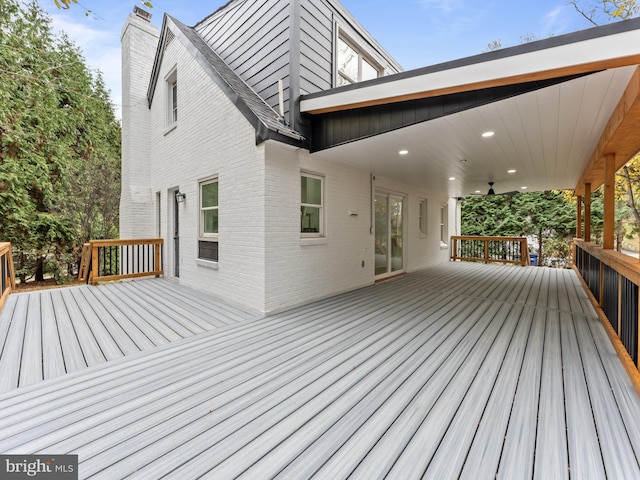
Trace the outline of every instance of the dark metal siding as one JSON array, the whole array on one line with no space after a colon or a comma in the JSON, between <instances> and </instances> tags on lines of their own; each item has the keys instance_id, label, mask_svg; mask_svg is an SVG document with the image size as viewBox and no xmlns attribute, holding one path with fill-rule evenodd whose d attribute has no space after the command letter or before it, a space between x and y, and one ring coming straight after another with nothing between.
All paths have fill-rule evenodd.
<instances>
[{"instance_id":1,"label":"dark metal siding","mask_svg":"<svg viewBox=\"0 0 640 480\"><path fill-rule=\"evenodd\" d=\"M278 80L282 79L284 84L285 116L289 110L289 72L290 4L288 0L261 0L257 1L237 2L206 19L195 27L197 31L203 38L239 76L251 86L270 105L278 111Z\"/></svg>"}]
</instances>

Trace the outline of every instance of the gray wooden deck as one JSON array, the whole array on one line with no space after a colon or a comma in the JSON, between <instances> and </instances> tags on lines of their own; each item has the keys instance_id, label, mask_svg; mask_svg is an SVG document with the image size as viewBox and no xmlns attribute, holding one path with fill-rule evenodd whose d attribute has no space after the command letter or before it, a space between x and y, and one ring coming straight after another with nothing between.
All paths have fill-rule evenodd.
<instances>
[{"instance_id":1,"label":"gray wooden deck","mask_svg":"<svg viewBox=\"0 0 640 480\"><path fill-rule=\"evenodd\" d=\"M455 263L417 273L263 319L245 320L50 380L0 394L0 453L78 453L81 478L253 478L536 479L640 479L640 402L573 271L528 267L505 267Z\"/></svg>"},{"instance_id":2,"label":"gray wooden deck","mask_svg":"<svg viewBox=\"0 0 640 480\"><path fill-rule=\"evenodd\" d=\"M0 393L73 372L127 355L158 346L249 318L249 314L230 307L173 282L153 279L92 287L88 286L15 294L9 297L6 305L0 314Z\"/></svg>"}]
</instances>

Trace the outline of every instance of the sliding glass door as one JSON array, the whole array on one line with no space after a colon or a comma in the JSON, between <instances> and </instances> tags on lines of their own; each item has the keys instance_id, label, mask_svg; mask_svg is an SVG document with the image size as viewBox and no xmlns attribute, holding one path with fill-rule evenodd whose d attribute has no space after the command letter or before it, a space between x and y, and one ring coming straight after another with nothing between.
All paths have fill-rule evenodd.
<instances>
[{"instance_id":1,"label":"sliding glass door","mask_svg":"<svg viewBox=\"0 0 640 480\"><path fill-rule=\"evenodd\" d=\"M403 262L403 206L404 200L402 196L395 195L381 192L376 192L375 199L375 273L376 277L383 277L398 272L403 271L404 267Z\"/></svg>"}]
</instances>

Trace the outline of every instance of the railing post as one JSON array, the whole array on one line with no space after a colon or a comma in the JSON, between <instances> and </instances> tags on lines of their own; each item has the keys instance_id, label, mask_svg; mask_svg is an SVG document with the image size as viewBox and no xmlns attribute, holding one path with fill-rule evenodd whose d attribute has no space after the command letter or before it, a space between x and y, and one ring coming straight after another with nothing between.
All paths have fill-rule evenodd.
<instances>
[{"instance_id":1,"label":"railing post","mask_svg":"<svg viewBox=\"0 0 640 480\"><path fill-rule=\"evenodd\" d=\"M604 184L604 205L603 220L604 224L603 229L603 249L608 250L614 249L614 241L615 237L614 228L615 218L614 220L615 212L615 154L606 154L604 160L605 167Z\"/></svg>"},{"instance_id":2,"label":"railing post","mask_svg":"<svg viewBox=\"0 0 640 480\"><path fill-rule=\"evenodd\" d=\"M99 246L92 243L94 242L90 242L91 253L92 257L92 266L91 275L89 279L90 282L95 285L97 282L96 280L99 276Z\"/></svg>"},{"instance_id":3,"label":"railing post","mask_svg":"<svg viewBox=\"0 0 640 480\"><path fill-rule=\"evenodd\" d=\"M486 239L484 241L484 263L488 263L489 259L489 241L490 240Z\"/></svg>"},{"instance_id":4,"label":"railing post","mask_svg":"<svg viewBox=\"0 0 640 480\"><path fill-rule=\"evenodd\" d=\"M10 282L9 282L12 290L16 290L15 276L14 265L12 255L12 249L11 244L9 244L8 251L7 264L8 262L8 271Z\"/></svg>"},{"instance_id":5,"label":"railing post","mask_svg":"<svg viewBox=\"0 0 640 480\"><path fill-rule=\"evenodd\" d=\"M154 268L152 268L156 271L160 271L160 243L155 241L154 246ZM157 278L161 275L157 274L154 276Z\"/></svg>"}]
</instances>

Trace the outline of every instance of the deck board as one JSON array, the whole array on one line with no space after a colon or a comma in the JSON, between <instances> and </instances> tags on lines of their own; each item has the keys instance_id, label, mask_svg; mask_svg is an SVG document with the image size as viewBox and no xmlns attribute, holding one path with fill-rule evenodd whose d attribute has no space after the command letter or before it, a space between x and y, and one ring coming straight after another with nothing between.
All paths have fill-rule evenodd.
<instances>
[{"instance_id":1,"label":"deck board","mask_svg":"<svg viewBox=\"0 0 640 480\"><path fill-rule=\"evenodd\" d=\"M526 349L517 389L514 396L512 409L504 441L497 478L501 479L532 478L533 472L535 449L535 439L537 424L537 417L531 413L538 411L540 380L544 342L546 311L538 310L534 313L533 324L529 336L529 342Z\"/></svg>"},{"instance_id":2,"label":"deck board","mask_svg":"<svg viewBox=\"0 0 640 480\"><path fill-rule=\"evenodd\" d=\"M511 341L499 375L494 385L481 419L477 427L473 441L467 453L466 459L460 475L461 479L489 478L494 475L498 468L504 440L504 434L509 422L512 404L503 400L507 398L514 398L532 325L534 309L525 306L519 316L513 315L512 320L517 324L517 328Z\"/></svg>"},{"instance_id":3,"label":"deck board","mask_svg":"<svg viewBox=\"0 0 640 480\"><path fill-rule=\"evenodd\" d=\"M50 379L62 375L66 373L61 344L59 340L59 333L54 310L53 303L50 292L42 292L40 296L41 301L42 323L42 332L43 338L42 345L43 349L42 353L43 357L46 361L42 360L44 379Z\"/></svg>"},{"instance_id":4,"label":"deck board","mask_svg":"<svg viewBox=\"0 0 640 480\"><path fill-rule=\"evenodd\" d=\"M43 374L42 363L40 359L42 355L41 307L40 302L40 295L31 295L29 298L29 303L23 342L23 349L20 368L20 374L19 383L25 385L29 385L43 380Z\"/></svg>"},{"instance_id":5,"label":"deck board","mask_svg":"<svg viewBox=\"0 0 640 480\"><path fill-rule=\"evenodd\" d=\"M17 387L23 387L69 373L75 372L148 349L226 325L232 325L253 315L209 298L212 314L207 314L207 300L193 291L161 279L153 282L161 293L149 297L148 281L142 281L97 287L83 286L11 295L0 316L0 392L9 391ZM176 297L184 300L176 303Z\"/></svg>"},{"instance_id":6,"label":"deck board","mask_svg":"<svg viewBox=\"0 0 640 480\"><path fill-rule=\"evenodd\" d=\"M25 296L17 299L14 309L10 312L11 316L7 315L5 322L8 324L7 331L0 361L0 392L8 390L17 386L19 380L20 368L22 357L24 334L26 321L28 313L29 298Z\"/></svg>"},{"instance_id":7,"label":"deck board","mask_svg":"<svg viewBox=\"0 0 640 480\"><path fill-rule=\"evenodd\" d=\"M588 480L606 478L598 440L598 436L592 412L592 408L582 362L579 342L575 332L574 318L568 313L563 313L561 317L562 356L565 373L565 395L567 426L568 451L572 477ZM577 316L577 322L583 319Z\"/></svg>"},{"instance_id":8,"label":"deck board","mask_svg":"<svg viewBox=\"0 0 640 480\"><path fill-rule=\"evenodd\" d=\"M566 435L563 370L559 311L548 311L546 315L546 326L540 385L540 395L534 469L534 478L541 479L569 479L569 470Z\"/></svg>"},{"instance_id":9,"label":"deck board","mask_svg":"<svg viewBox=\"0 0 640 480\"><path fill-rule=\"evenodd\" d=\"M54 452L79 454L81 478L123 478L135 473L135 478L290 478L487 478L635 478L640 475L640 403L593 310L579 288L574 272L532 267L502 267L455 263L415 273L264 318L244 316L228 305L207 307L207 296L184 291L184 301L166 293L175 286L160 279L130 287L147 298L135 304L133 290L123 293L124 285L83 289L70 293L82 312L86 302L93 305L85 323L99 344L122 345L137 321L153 329L148 302L154 302L166 317L186 327L193 321L204 328L211 311L211 330L116 358L82 370L0 394L0 453ZM8 311L25 313L29 306L19 295ZM40 311L52 310L56 301L41 298ZM99 308L89 299L100 299ZM135 305L144 312L129 311Z\"/></svg>"}]
</instances>

